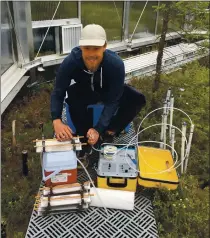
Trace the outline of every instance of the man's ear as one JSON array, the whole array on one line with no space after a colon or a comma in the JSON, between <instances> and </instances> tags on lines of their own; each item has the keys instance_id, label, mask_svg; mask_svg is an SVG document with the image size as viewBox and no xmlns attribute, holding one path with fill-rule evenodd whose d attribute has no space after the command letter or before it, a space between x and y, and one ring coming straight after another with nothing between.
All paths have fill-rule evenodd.
<instances>
[{"instance_id":1,"label":"man's ear","mask_svg":"<svg viewBox=\"0 0 210 238\"><path fill-rule=\"evenodd\" d=\"M106 41L103 47L103 51L105 51L107 46L107 42Z\"/></svg>"}]
</instances>

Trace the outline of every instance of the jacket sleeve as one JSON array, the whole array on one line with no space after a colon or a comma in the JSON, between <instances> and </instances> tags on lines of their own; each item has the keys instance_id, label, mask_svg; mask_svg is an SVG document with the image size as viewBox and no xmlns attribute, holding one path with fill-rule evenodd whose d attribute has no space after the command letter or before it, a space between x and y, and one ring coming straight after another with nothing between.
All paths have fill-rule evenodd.
<instances>
[{"instance_id":1,"label":"jacket sleeve","mask_svg":"<svg viewBox=\"0 0 210 238\"><path fill-rule=\"evenodd\" d=\"M70 55L66 57L60 66L56 76L56 80L55 82L54 89L51 95L51 114L52 120L59 119L61 119L63 106L63 102L66 94L66 91L68 87L70 84L74 67L73 58L71 54Z\"/></svg>"},{"instance_id":2,"label":"jacket sleeve","mask_svg":"<svg viewBox=\"0 0 210 238\"><path fill-rule=\"evenodd\" d=\"M95 129L96 129L101 135L108 126L117 109L118 109L120 99L123 93L125 76L125 69L124 64L122 61L118 67L114 69L110 69L111 74L110 75L111 80L110 81L111 83L109 91L106 98L104 102L104 108L97 124L94 128Z\"/></svg>"}]
</instances>

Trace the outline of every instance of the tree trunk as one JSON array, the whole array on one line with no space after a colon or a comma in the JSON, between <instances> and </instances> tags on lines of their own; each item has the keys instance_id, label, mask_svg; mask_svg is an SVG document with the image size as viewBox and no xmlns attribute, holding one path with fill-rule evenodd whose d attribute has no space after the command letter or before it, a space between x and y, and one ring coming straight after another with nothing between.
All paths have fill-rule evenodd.
<instances>
[{"instance_id":1,"label":"tree trunk","mask_svg":"<svg viewBox=\"0 0 210 238\"><path fill-rule=\"evenodd\" d=\"M168 29L168 25L170 12L170 4L168 4L167 3L166 8L163 14L163 22L162 26L161 33L160 41L158 45L158 52L157 59L156 70L155 79L153 85L153 93L157 91L158 91L159 87L161 73L162 65L163 51L165 42L166 34Z\"/></svg>"}]
</instances>

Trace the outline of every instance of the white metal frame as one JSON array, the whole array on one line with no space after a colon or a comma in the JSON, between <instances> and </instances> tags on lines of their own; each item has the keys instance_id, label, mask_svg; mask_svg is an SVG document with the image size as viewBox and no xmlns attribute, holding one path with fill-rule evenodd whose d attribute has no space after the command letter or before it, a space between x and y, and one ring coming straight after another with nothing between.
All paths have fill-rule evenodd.
<instances>
[{"instance_id":1,"label":"white metal frame","mask_svg":"<svg viewBox=\"0 0 210 238\"><path fill-rule=\"evenodd\" d=\"M67 30L76 29L74 28L80 29L80 35L78 35L78 38L80 38L82 28L82 24L74 24L76 25L61 26L62 34L62 53L67 54L65 53L69 53L72 49L68 47L70 46L65 45L68 43L66 42L65 41L65 32L66 28ZM79 45L79 42L78 43Z\"/></svg>"}]
</instances>

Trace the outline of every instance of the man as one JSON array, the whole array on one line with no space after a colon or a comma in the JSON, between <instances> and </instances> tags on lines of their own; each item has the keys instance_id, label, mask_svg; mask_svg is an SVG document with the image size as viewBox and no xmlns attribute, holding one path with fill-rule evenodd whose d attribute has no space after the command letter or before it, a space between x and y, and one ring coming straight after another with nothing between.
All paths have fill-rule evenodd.
<instances>
[{"instance_id":1,"label":"man","mask_svg":"<svg viewBox=\"0 0 210 238\"><path fill-rule=\"evenodd\" d=\"M57 139L60 141L70 140L72 137L72 131L70 127L62 123L61 118L64 98L67 90L68 97L65 101L69 104L69 109L74 126L75 126L77 135L86 136L88 145L95 145L100 137L106 134L112 135L119 134L133 119L140 110L146 103L144 96L132 87L124 84L125 76L125 72L124 63L118 55L110 50L106 49L107 43L106 34L104 29L100 25L90 24L83 28L81 34L81 38L79 42L79 47L75 47L62 63L57 74L56 79L55 87L51 97L51 112L53 124ZM101 102L105 105L96 127L93 127L88 113L87 106ZM84 148L82 155L86 152ZM75 83L71 84L72 79Z\"/></svg>"}]
</instances>

